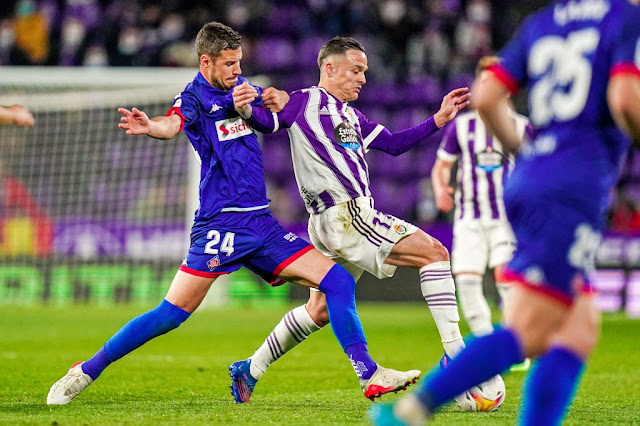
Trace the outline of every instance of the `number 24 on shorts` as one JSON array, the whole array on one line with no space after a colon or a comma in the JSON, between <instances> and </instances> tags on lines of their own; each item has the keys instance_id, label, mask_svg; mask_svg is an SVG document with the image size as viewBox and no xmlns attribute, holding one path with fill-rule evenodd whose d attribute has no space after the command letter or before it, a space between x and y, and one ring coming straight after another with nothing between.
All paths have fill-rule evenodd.
<instances>
[{"instance_id":1,"label":"number 24 on shorts","mask_svg":"<svg viewBox=\"0 0 640 426\"><path fill-rule=\"evenodd\" d=\"M204 253L216 255L221 251L222 252L229 256L234 252L234 245L235 233L231 232L225 233L220 246L218 250L217 246L221 239L221 235L219 231L215 230L210 230L207 234L207 238L211 240L205 246Z\"/></svg>"}]
</instances>

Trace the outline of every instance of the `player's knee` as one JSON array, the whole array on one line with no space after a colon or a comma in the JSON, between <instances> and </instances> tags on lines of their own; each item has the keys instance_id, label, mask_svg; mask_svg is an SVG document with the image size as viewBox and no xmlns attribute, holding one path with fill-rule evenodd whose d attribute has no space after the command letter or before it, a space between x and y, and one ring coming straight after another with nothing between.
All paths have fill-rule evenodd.
<instances>
[{"instance_id":1,"label":"player's knee","mask_svg":"<svg viewBox=\"0 0 640 426\"><path fill-rule=\"evenodd\" d=\"M595 348L599 339L600 331L600 326L601 316L595 305L586 308L584 314L578 317L573 317L571 322L565 329L564 335L560 335L558 339L564 345L568 347L585 358L589 357Z\"/></svg>"},{"instance_id":2,"label":"player's knee","mask_svg":"<svg viewBox=\"0 0 640 426\"><path fill-rule=\"evenodd\" d=\"M319 290L326 294L327 296L340 294L349 296L355 293L355 281L352 275L343 267L337 264L335 264L329 271L322 280L319 286Z\"/></svg>"},{"instance_id":3,"label":"player's knee","mask_svg":"<svg viewBox=\"0 0 640 426\"><path fill-rule=\"evenodd\" d=\"M158 335L166 333L178 327L189 318L190 314L179 307L165 300L163 300L159 306L154 309L156 316L160 320L157 324L157 331Z\"/></svg>"},{"instance_id":4,"label":"player's knee","mask_svg":"<svg viewBox=\"0 0 640 426\"><path fill-rule=\"evenodd\" d=\"M438 240L432 239L432 246L427 254L427 259L428 263L427 264L444 261L450 261L450 257L447 248L442 245Z\"/></svg>"}]
</instances>

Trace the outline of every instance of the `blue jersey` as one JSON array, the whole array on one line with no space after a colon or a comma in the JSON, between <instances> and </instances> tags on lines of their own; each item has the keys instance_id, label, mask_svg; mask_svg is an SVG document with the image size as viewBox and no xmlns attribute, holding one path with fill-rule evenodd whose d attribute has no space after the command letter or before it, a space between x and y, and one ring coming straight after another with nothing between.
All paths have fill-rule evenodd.
<instances>
[{"instance_id":1,"label":"blue jersey","mask_svg":"<svg viewBox=\"0 0 640 426\"><path fill-rule=\"evenodd\" d=\"M266 193L265 180L262 155L257 138L253 130L239 115L233 107L232 90L224 91L211 86L200 73L194 79L175 99L174 104L167 114L178 114L182 120L182 127L187 135L201 164L199 195L200 206L195 215L195 222L207 222L221 212L248 211L266 208L269 202ZM259 96L252 105L262 106L262 101ZM240 75L237 84L241 84L247 80ZM263 89L254 86L260 95Z\"/></svg>"},{"instance_id":2,"label":"blue jersey","mask_svg":"<svg viewBox=\"0 0 640 426\"><path fill-rule=\"evenodd\" d=\"M518 242L518 249L507 269L507 281L521 283L569 305L577 294L589 290L588 278L603 225L603 211L607 204L609 192L617 176L618 166L629 141L615 126L608 107L606 93L610 77L619 73L629 73L640 76L640 7L632 5L625 0L563 0L555 3L527 19L517 35L502 51L500 64L492 68L493 74L513 92L520 86L528 86L529 117L538 132L535 140L525 148L505 188L504 196L507 213Z\"/></svg>"},{"instance_id":3,"label":"blue jersey","mask_svg":"<svg viewBox=\"0 0 640 426\"><path fill-rule=\"evenodd\" d=\"M628 145L628 141L614 124L606 100L606 91L610 76L620 72L639 73L640 61L640 7L631 5L627 0L566 0L556 2L528 18L513 39L500 53L501 61L492 71L510 90L515 91L521 86L528 86L529 118L538 132L538 138L525 150L522 162L527 169L536 171L536 180L527 183L552 196L566 196L574 205L591 208L597 203L601 214L607 203L609 190L615 182L620 161Z\"/></svg>"}]
</instances>

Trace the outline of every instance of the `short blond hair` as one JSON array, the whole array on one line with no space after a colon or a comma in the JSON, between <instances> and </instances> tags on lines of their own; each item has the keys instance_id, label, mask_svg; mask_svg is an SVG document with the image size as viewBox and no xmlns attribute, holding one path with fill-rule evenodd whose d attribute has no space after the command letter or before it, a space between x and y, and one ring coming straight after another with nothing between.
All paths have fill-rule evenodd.
<instances>
[{"instance_id":1,"label":"short blond hair","mask_svg":"<svg viewBox=\"0 0 640 426\"><path fill-rule=\"evenodd\" d=\"M499 63L500 61L499 57L495 56L483 56L478 62L475 72L476 76L477 76L488 68Z\"/></svg>"}]
</instances>

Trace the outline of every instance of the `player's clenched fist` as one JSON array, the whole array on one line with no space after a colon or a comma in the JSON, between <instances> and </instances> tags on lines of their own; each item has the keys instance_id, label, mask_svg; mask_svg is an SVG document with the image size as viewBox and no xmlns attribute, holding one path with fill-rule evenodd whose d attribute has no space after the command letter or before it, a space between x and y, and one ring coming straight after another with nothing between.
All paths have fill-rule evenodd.
<instances>
[{"instance_id":1,"label":"player's clenched fist","mask_svg":"<svg viewBox=\"0 0 640 426\"><path fill-rule=\"evenodd\" d=\"M240 85L234 87L232 96L234 103L234 108L245 118L249 118L252 112L251 110L250 103L254 101L258 95L258 94L254 87L247 82L245 82Z\"/></svg>"},{"instance_id":2,"label":"player's clenched fist","mask_svg":"<svg viewBox=\"0 0 640 426\"><path fill-rule=\"evenodd\" d=\"M288 102L290 98L288 93L284 91L271 87L264 89L261 97L266 108L268 108L271 113L277 113L281 111Z\"/></svg>"}]
</instances>

